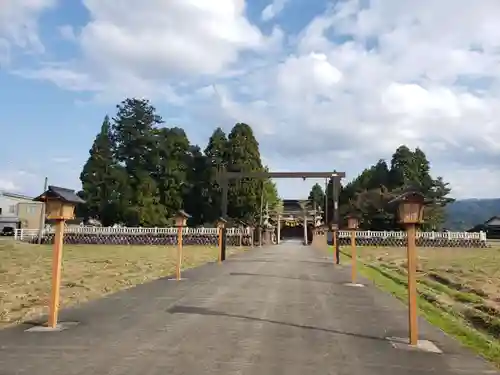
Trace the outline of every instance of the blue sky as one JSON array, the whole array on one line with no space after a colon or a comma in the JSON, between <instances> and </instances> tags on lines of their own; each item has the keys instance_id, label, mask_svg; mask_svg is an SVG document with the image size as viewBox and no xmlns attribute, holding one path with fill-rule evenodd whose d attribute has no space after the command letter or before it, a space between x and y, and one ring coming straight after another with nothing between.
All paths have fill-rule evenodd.
<instances>
[{"instance_id":1,"label":"blue sky","mask_svg":"<svg viewBox=\"0 0 500 375\"><path fill-rule=\"evenodd\" d=\"M217 125L229 130L236 121L253 125L265 163L275 170L344 170L350 180L363 168L382 158L388 159L399 144L422 147L431 161L434 173L451 182L455 197L497 197L499 188L500 118L500 48L499 3L487 0L472 4L464 0L419 1L393 0L354 1L296 0L221 0L217 2L198 0L147 1L119 0L4 0L0 8L0 99L3 104L0 125L4 139L0 151L0 188L34 195L41 190L46 175L51 183L79 189L79 173L105 114L113 115L115 105L127 96L148 97L169 125L185 127L191 141L204 148L209 135ZM305 196L315 181L279 181L280 194L288 198ZM454 8L453 20L448 14Z\"/></svg>"}]
</instances>

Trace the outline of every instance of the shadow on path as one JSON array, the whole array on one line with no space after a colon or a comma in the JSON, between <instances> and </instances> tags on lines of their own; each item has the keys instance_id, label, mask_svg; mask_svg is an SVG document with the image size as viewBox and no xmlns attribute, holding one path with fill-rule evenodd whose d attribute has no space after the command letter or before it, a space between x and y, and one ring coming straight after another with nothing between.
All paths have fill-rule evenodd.
<instances>
[{"instance_id":1,"label":"shadow on path","mask_svg":"<svg viewBox=\"0 0 500 375\"><path fill-rule=\"evenodd\" d=\"M345 284L345 282L334 282L326 280L315 279L307 276L294 277L290 276L282 276L270 274L251 273L237 272L232 272L228 274L231 276L250 276L265 277L276 278L285 279L298 280L316 282L332 284Z\"/></svg>"},{"instance_id":2,"label":"shadow on path","mask_svg":"<svg viewBox=\"0 0 500 375\"><path fill-rule=\"evenodd\" d=\"M386 338L367 335L331 329L317 327L292 323L283 322L274 320L252 317L235 314L230 314L201 307L177 305L167 310L168 313L175 314L188 314L208 316L219 316L261 322L265 322L291 327L324 332L372 340L382 341L387 342Z\"/></svg>"},{"instance_id":3,"label":"shadow on path","mask_svg":"<svg viewBox=\"0 0 500 375\"><path fill-rule=\"evenodd\" d=\"M229 259L224 262L231 263L245 262L266 263L281 263L285 262L298 263L317 264L327 266L334 266L336 265L333 261L326 258L323 260L314 261L306 260L299 260L277 259L261 259L255 258L257 259Z\"/></svg>"}]
</instances>

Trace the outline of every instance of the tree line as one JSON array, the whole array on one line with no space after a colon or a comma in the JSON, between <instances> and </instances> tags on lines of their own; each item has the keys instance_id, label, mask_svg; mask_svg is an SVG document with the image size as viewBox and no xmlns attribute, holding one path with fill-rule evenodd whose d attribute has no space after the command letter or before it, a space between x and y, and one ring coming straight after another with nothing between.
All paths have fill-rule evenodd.
<instances>
[{"instance_id":1,"label":"tree line","mask_svg":"<svg viewBox=\"0 0 500 375\"><path fill-rule=\"evenodd\" d=\"M198 145L191 144L183 128L165 126L162 117L148 100L129 98L117 105L117 111L115 117L106 116L89 152L89 157L80 175L82 189L78 194L87 202L78 208L78 216L97 219L105 226L120 224L128 226L160 227L171 224L172 217L181 209L190 214L189 225L213 224L221 215L221 190L216 180L216 173L221 167L231 171L262 171L267 169L262 163L258 143L250 126L243 123L236 123L227 136L221 128L215 129L203 151ZM268 202L271 209L280 204L275 184L270 180L245 179L230 182L228 198L228 217L250 223L258 223L262 201Z\"/></svg>"},{"instance_id":2,"label":"tree line","mask_svg":"<svg viewBox=\"0 0 500 375\"><path fill-rule=\"evenodd\" d=\"M423 230L441 230L446 219L445 206L455 200L449 197L451 190L449 183L445 182L442 177L433 178L430 173L430 164L424 152L419 148L412 150L402 144L393 154L389 166L385 160L380 160L372 166L363 170L355 179L343 186L339 186L339 218L344 218L351 213L357 214L360 219L360 228L367 230L392 230L400 228L394 208L389 206L389 201L401 194L407 188L414 188L423 194L431 203L425 207L424 214L425 223L421 226ZM315 184L310 191L309 199L319 206L325 208L325 191L321 185ZM328 222L332 219L333 211L333 186L331 180L326 187L327 202L326 209Z\"/></svg>"},{"instance_id":3,"label":"tree line","mask_svg":"<svg viewBox=\"0 0 500 375\"><path fill-rule=\"evenodd\" d=\"M148 100L131 98L119 103L114 117L106 116L89 152L89 157L81 173L82 190L78 193L87 203L78 208L77 216L97 219L105 226L116 224L131 226L159 227L172 224L172 218L180 208L190 214L189 225L212 225L221 215L221 190L216 179L216 173L221 167L231 171L267 171L262 162L258 143L249 124L236 123L227 135L220 127L214 130L203 151L199 145L191 144L183 128L166 126L161 116ZM399 227L393 210L386 204L409 186L417 187L432 203L425 210L425 229L441 229L445 219L445 206L454 200L449 197L451 189L442 177L432 178L430 171L430 164L421 148L411 150L402 144L393 154L389 165L385 160L381 160L361 172L355 179L344 185L338 186L340 219L354 210L361 216L361 228L373 230L392 230ZM233 220L255 224L259 222L263 204L274 210L279 210L281 204L275 184L270 180L243 179L229 182L228 215ZM333 186L330 180L325 190L319 183L313 186L308 198L318 207L325 208L325 194L326 200L327 221L331 221L333 213Z\"/></svg>"}]
</instances>

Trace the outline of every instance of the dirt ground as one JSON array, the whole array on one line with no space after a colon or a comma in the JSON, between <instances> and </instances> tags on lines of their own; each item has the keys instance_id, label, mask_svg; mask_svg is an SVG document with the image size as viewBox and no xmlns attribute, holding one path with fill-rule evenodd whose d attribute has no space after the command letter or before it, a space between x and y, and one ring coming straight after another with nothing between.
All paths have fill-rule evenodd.
<instances>
[{"instance_id":1,"label":"dirt ground","mask_svg":"<svg viewBox=\"0 0 500 375\"><path fill-rule=\"evenodd\" d=\"M443 284L447 280L452 284L460 284L485 293L490 300L500 302L500 247L496 247L475 249L471 248L418 248L419 266L419 273L421 278L430 277L438 280L441 275ZM359 247L358 252L360 258L370 262L374 261L397 267L406 268L406 248L375 248Z\"/></svg>"},{"instance_id":2,"label":"dirt ground","mask_svg":"<svg viewBox=\"0 0 500 375\"><path fill-rule=\"evenodd\" d=\"M151 280L174 274L175 270L177 251L177 247L147 246L77 245L64 245L61 291L61 308L92 299ZM46 312L50 294L51 266L52 247L48 245L35 245L16 242L10 239L0 239L0 328L25 320ZM218 247L185 246L183 250L183 269L194 267L217 259ZM246 248L228 248L228 256Z\"/></svg>"},{"instance_id":3,"label":"dirt ground","mask_svg":"<svg viewBox=\"0 0 500 375\"><path fill-rule=\"evenodd\" d=\"M430 303L464 322L468 326L474 328L494 340L500 340L500 247L478 248L418 248L418 291L420 296ZM406 248L379 248L359 247L357 251L359 260L367 266L377 270L384 275L402 285L406 285ZM344 248L345 253L349 253L349 248Z\"/></svg>"}]
</instances>

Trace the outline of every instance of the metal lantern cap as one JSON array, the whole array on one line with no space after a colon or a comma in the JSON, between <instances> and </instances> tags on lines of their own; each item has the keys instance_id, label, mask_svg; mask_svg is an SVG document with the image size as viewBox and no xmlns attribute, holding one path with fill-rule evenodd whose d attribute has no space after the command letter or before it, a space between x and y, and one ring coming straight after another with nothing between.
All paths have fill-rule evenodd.
<instances>
[{"instance_id":1,"label":"metal lantern cap","mask_svg":"<svg viewBox=\"0 0 500 375\"><path fill-rule=\"evenodd\" d=\"M227 221L227 220L221 217L217 220L217 227L222 228L226 225Z\"/></svg>"},{"instance_id":2,"label":"metal lantern cap","mask_svg":"<svg viewBox=\"0 0 500 375\"><path fill-rule=\"evenodd\" d=\"M245 222L241 220L237 220L237 224L240 228L244 228L244 227L248 226L248 223Z\"/></svg>"},{"instance_id":3,"label":"metal lantern cap","mask_svg":"<svg viewBox=\"0 0 500 375\"><path fill-rule=\"evenodd\" d=\"M191 217L192 216L188 214L183 210L179 210L175 216L174 218L177 226L185 226L187 221L187 219Z\"/></svg>"},{"instance_id":4,"label":"metal lantern cap","mask_svg":"<svg viewBox=\"0 0 500 375\"><path fill-rule=\"evenodd\" d=\"M45 202L46 208L46 216L48 219L63 220L67 220L74 219L74 210L76 205L84 203L86 202L75 193L74 190L55 186L49 184L48 190L39 196L33 199L34 201Z\"/></svg>"},{"instance_id":5,"label":"metal lantern cap","mask_svg":"<svg viewBox=\"0 0 500 375\"><path fill-rule=\"evenodd\" d=\"M350 213L346 216L348 227L348 229L358 229L359 225L360 217L361 216L354 212L351 213Z\"/></svg>"},{"instance_id":6,"label":"metal lantern cap","mask_svg":"<svg viewBox=\"0 0 500 375\"><path fill-rule=\"evenodd\" d=\"M402 194L389 202L389 204L398 204L398 217L400 222L404 224L421 224L424 220L424 206L431 202L426 199L424 195L418 191L414 190L407 190Z\"/></svg>"}]
</instances>

